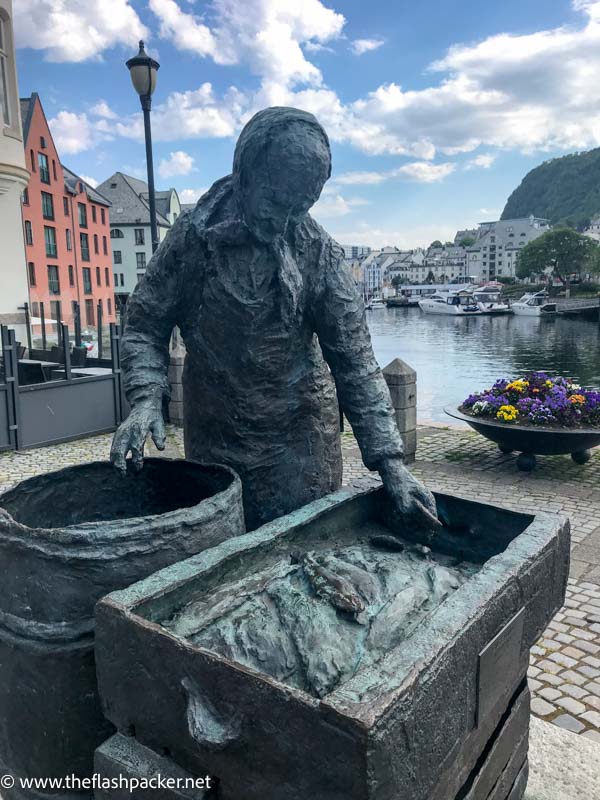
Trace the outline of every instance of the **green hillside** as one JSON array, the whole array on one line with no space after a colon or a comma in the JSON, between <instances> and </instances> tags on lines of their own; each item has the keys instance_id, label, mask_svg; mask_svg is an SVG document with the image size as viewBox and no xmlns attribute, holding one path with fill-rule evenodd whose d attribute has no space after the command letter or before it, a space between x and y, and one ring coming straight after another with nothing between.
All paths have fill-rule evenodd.
<instances>
[{"instance_id":1,"label":"green hillside","mask_svg":"<svg viewBox=\"0 0 600 800\"><path fill-rule=\"evenodd\" d=\"M586 226L589 220L600 213L600 147L587 152L573 154L550 160L531 170L509 197L501 217L503 219L521 218L531 215L550 219L552 224L563 223L580 229Z\"/></svg>"}]
</instances>

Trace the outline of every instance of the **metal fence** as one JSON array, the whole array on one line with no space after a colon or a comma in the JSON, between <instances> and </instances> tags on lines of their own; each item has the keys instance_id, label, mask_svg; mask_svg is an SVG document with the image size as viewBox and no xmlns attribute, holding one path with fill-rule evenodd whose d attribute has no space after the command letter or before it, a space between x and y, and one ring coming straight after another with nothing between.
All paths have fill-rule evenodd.
<instances>
[{"instance_id":1,"label":"metal fence","mask_svg":"<svg viewBox=\"0 0 600 800\"><path fill-rule=\"evenodd\" d=\"M128 413L121 382L120 359L120 328L112 322L108 327L106 341L108 347L102 343L101 316L97 355L91 358L86 356L82 366L73 362L80 361L81 331L75 320L75 347L71 351L71 338L68 326L57 322L57 344L48 348L49 341L45 324L42 327L41 342L36 342L28 323L27 347L17 342L15 331L0 325L0 450L28 448L67 441L91 435L115 430Z\"/></svg>"}]
</instances>

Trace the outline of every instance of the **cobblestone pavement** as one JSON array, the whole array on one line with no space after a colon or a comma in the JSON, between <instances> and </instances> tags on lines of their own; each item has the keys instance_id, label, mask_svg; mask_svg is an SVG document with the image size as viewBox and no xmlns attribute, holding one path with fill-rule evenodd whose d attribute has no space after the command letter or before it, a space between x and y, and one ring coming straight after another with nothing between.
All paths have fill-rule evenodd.
<instances>
[{"instance_id":1,"label":"cobblestone pavement","mask_svg":"<svg viewBox=\"0 0 600 800\"><path fill-rule=\"evenodd\" d=\"M432 489L527 512L542 509L566 514L572 522L572 559L567 601L531 652L530 683L533 695L532 710L535 715L558 726L600 742L600 449L596 450L591 461L586 466L577 466L567 457L541 457L535 473L517 472L514 457L501 454L492 443L463 428L422 427L419 431L418 459L411 469ZM0 453L0 490L34 475L79 463L107 459L112 436L104 435L20 453ZM345 482L366 473L358 448L350 431L342 435ZM169 427L166 457L183 457L183 439L181 429ZM151 444L149 454L157 453Z\"/></svg>"}]
</instances>

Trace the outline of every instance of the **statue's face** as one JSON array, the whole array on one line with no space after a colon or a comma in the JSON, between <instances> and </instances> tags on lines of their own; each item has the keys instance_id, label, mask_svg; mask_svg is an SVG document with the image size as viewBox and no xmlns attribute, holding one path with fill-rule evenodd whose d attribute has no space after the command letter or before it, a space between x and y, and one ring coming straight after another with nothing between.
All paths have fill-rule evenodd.
<instances>
[{"instance_id":1,"label":"statue's face","mask_svg":"<svg viewBox=\"0 0 600 800\"><path fill-rule=\"evenodd\" d=\"M270 141L247 172L242 191L242 199L245 221L260 240L267 241L284 234L290 225L294 226L301 221L318 198L329 175L330 163L329 151L321 136L307 126L299 123Z\"/></svg>"}]
</instances>

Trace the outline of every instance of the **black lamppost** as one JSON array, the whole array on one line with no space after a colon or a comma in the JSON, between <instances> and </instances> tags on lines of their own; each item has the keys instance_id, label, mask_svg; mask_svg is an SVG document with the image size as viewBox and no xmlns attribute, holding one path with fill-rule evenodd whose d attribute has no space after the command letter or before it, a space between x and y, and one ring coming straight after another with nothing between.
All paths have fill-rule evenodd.
<instances>
[{"instance_id":1,"label":"black lamppost","mask_svg":"<svg viewBox=\"0 0 600 800\"><path fill-rule=\"evenodd\" d=\"M156 74L160 66L158 62L147 55L144 49L144 41L139 41L139 53L125 63L128 67L133 85L140 98L144 119L146 154L149 195L150 223L151 228L152 252L156 251L159 243L155 204L155 194L150 115L152 96L156 86Z\"/></svg>"}]
</instances>

